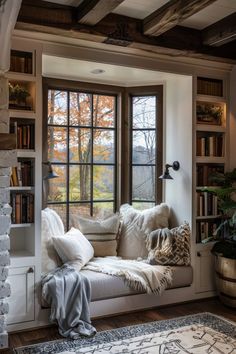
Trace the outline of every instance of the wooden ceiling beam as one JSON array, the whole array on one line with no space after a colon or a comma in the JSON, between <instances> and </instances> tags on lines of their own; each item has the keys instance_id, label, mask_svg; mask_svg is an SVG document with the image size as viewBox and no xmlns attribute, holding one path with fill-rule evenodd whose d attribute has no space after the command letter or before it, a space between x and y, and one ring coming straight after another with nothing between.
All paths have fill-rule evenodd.
<instances>
[{"instance_id":1,"label":"wooden ceiling beam","mask_svg":"<svg viewBox=\"0 0 236 354\"><path fill-rule=\"evenodd\" d=\"M234 13L211 25L206 28L202 31L202 36L203 44L205 45L218 47L230 42L236 39L236 12L234 12Z\"/></svg>"},{"instance_id":2,"label":"wooden ceiling beam","mask_svg":"<svg viewBox=\"0 0 236 354\"><path fill-rule=\"evenodd\" d=\"M142 30L142 20L130 18L112 13L107 16L96 25L92 26L78 23L74 12L74 8L66 6L64 7L38 0L23 0L23 4L18 17L16 28L29 31L33 31L51 34L101 43L101 42L120 46L128 46L134 48L176 56L199 57L209 59L210 56L225 58L236 59L236 54L232 47L234 42L229 43L224 46L220 47L202 46L202 34L199 30L178 26L168 31L157 37L145 36Z\"/></svg>"},{"instance_id":3,"label":"wooden ceiling beam","mask_svg":"<svg viewBox=\"0 0 236 354\"><path fill-rule=\"evenodd\" d=\"M77 19L79 23L89 25L95 25L99 22L125 0L93 0L87 1L85 0L78 6L77 11Z\"/></svg>"},{"instance_id":4,"label":"wooden ceiling beam","mask_svg":"<svg viewBox=\"0 0 236 354\"><path fill-rule=\"evenodd\" d=\"M170 0L164 5L153 13L146 17L143 21L143 31L145 35L158 36L164 33L172 28L177 25L178 25L184 20L198 12L211 4L217 0Z\"/></svg>"},{"instance_id":5,"label":"wooden ceiling beam","mask_svg":"<svg viewBox=\"0 0 236 354\"><path fill-rule=\"evenodd\" d=\"M41 24L45 26L50 25L48 26L53 26L61 28L71 28L72 24L76 24L76 20L73 11L73 7L52 3L40 0L22 0L22 5L18 17L18 22L20 18L21 22L34 24Z\"/></svg>"}]
</instances>

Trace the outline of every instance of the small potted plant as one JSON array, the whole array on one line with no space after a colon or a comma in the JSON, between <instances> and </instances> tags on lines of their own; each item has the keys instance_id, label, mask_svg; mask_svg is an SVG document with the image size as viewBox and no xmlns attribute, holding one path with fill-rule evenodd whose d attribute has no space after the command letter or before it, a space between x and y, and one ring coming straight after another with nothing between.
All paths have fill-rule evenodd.
<instances>
[{"instance_id":1,"label":"small potted plant","mask_svg":"<svg viewBox=\"0 0 236 354\"><path fill-rule=\"evenodd\" d=\"M216 277L216 283L219 296L223 303L232 307L236 307L236 168L230 172L222 173L218 173L211 177L211 181L217 183L218 187L209 187L203 190L217 195L218 201L218 207L221 214L221 222L214 233L213 236L208 238L207 241L216 241L212 249L212 253L215 255Z\"/></svg>"},{"instance_id":2,"label":"small potted plant","mask_svg":"<svg viewBox=\"0 0 236 354\"><path fill-rule=\"evenodd\" d=\"M10 83L9 84L9 97L10 107L11 105L14 107L26 107L26 100L30 95L27 89L26 89L18 84L14 85Z\"/></svg>"}]
</instances>

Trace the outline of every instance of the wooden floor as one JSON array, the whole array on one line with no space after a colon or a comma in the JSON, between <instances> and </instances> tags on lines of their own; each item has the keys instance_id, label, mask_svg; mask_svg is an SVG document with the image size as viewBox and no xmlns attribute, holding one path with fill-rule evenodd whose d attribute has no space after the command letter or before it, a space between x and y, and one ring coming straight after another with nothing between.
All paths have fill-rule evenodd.
<instances>
[{"instance_id":1,"label":"wooden floor","mask_svg":"<svg viewBox=\"0 0 236 354\"><path fill-rule=\"evenodd\" d=\"M220 303L217 298L207 300L181 304L133 313L99 319L93 321L93 324L99 332L100 331L107 330L120 327L153 321L173 318L179 316L188 315L203 312L209 312L223 316L236 322L236 309L229 308ZM10 350L0 352L2 353L7 354L12 353L12 349L18 347L57 339L61 338L57 331L57 327L53 326L48 328L43 328L35 330L15 333L10 335L9 344L10 342Z\"/></svg>"}]
</instances>

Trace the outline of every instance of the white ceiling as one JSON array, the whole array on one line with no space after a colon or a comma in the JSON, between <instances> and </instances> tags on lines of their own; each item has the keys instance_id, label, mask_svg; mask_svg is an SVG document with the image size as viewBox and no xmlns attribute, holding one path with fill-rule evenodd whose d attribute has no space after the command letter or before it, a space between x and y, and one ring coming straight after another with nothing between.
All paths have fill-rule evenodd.
<instances>
[{"instance_id":1,"label":"white ceiling","mask_svg":"<svg viewBox=\"0 0 236 354\"><path fill-rule=\"evenodd\" d=\"M181 23L181 25L201 30L202 29L212 24L233 13L236 12L236 0L219 0L214 3L208 6L207 8L200 11L194 15L190 17Z\"/></svg>"},{"instance_id":2,"label":"white ceiling","mask_svg":"<svg viewBox=\"0 0 236 354\"><path fill-rule=\"evenodd\" d=\"M236 0L218 0L211 5L206 8L200 11L196 14L190 17L181 23L181 25L197 29L202 29L208 26L233 13L236 11ZM114 13L140 19L144 18L165 4L169 2L169 0L125 0L113 11ZM50 2L67 5L74 6L78 6L83 0L50 0Z\"/></svg>"},{"instance_id":3,"label":"white ceiling","mask_svg":"<svg viewBox=\"0 0 236 354\"><path fill-rule=\"evenodd\" d=\"M122 66L85 61L52 56L48 55L43 55L43 68L42 66L43 77L59 78L78 81L107 84L126 87L131 86L150 85L154 85L165 82L166 80L173 79L179 75L135 68ZM98 69L104 70L104 72L100 74L91 73L91 71Z\"/></svg>"}]
</instances>

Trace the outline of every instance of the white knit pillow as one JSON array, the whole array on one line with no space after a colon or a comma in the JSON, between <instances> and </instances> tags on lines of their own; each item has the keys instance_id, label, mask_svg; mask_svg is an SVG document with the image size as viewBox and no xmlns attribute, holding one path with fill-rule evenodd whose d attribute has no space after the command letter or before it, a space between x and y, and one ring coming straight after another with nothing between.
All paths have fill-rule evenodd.
<instances>
[{"instance_id":1,"label":"white knit pillow","mask_svg":"<svg viewBox=\"0 0 236 354\"><path fill-rule=\"evenodd\" d=\"M169 208L167 204L163 203L152 208L141 211L134 209L130 204L125 204L120 207L120 211L123 223L119 243L118 252L118 256L128 259L147 258L148 253L145 241L150 232L158 228L168 227Z\"/></svg>"},{"instance_id":2,"label":"white knit pillow","mask_svg":"<svg viewBox=\"0 0 236 354\"><path fill-rule=\"evenodd\" d=\"M47 273L61 265L61 262L59 257L53 246L52 237L58 235L64 235L64 226L60 217L55 211L49 208L47 208L41 211L41 223L42 227L41 232L41 249L42 269L42 273Z\"/></svg>"},{"instance_id":3,"label":"white knit pillow","mask_svg":"<svg viewBox=\"0 0 236 354\"><path fill-rule=\"evenodd\" d=\"M94 252L93 248L90 243L82 233L78 229L72 228L63 236L55 237L52 238L54 246L57 252L63 263L74 261L82 268L89 260L93 258Z\"/></svg>"}]
</instances>

